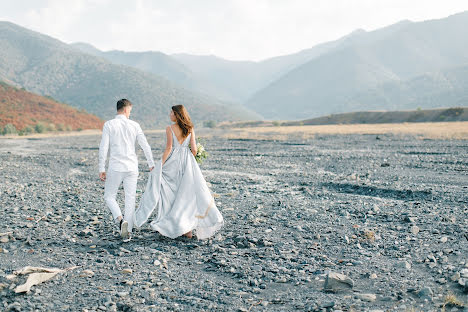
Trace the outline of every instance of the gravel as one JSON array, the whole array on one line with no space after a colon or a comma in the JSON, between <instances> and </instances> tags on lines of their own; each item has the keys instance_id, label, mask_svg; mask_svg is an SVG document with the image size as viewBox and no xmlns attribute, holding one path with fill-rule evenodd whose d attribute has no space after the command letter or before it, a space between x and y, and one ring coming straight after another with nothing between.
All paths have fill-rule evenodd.
<instances>
[{"instance_id":1,"label":"gravel","mask_svg":"<svg viewBox=\"0 0 468 312\"><path fill-rule=\"evenodd\" d=\"M467 306L468 283L468 142L456 140L424 140L394 135L347 135L319 135L306 140L292 136L289 141L207 138L205 146L211 157L201 166L225 221L225 227L213 238L201 241L182 237L173 240L160 236L146 225L135 232L132 241L122 242L103 200L103 185L97 177L98 136L59 137L35 139L0 139L0 311L190 311L194 310L257 311L383 311L394 310L439 311L450 293ZM30 293L19 295L12 290L27 278L6 279L9 275L27 265L65 269L78 266L32 288ZM327 277L341 274L354 283L345 291L327 291L324 287ZM148 139L156 158L163 153L164 138L162 134L149 134ZM140 151L140 165L137 201L145 186L147 174L143 156ZM449 311L464 310L458 306L450 306Z\"/></svg>"}]
</instances>

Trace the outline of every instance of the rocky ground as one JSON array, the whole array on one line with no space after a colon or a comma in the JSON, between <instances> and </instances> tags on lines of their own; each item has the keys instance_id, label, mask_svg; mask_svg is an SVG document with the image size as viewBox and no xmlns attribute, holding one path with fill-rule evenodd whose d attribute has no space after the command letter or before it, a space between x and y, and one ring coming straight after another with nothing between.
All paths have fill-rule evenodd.
<instances>
[{"instance_id":1,"label":"rocky ground","mask_svg":"<svg viewBox=\"0 0 468 312\"><path fill-rule=\"evenodd\" d=\"M210 240L166 239L145 226L137 231L130 243L121 241L102 198L104 185L97 180L98 136L0 140L0 309L8 311L166 311L295 311L467 311L468 267L468 141L450 140L426 140L390 135L320 135L306 141L292 136L289 141L225 139L212 137L204 144L212 156L201 166L226 223L222 231ZM63 269L72 268L22 294L16 294L13 289L27 280L25 276L10 276L13 272L29 265ZM152 134L147 137L156 157L162 154L163 134ZM139 197L146 183L146 168L140 152L140 168Z\"/></svg>"}]
</instances>

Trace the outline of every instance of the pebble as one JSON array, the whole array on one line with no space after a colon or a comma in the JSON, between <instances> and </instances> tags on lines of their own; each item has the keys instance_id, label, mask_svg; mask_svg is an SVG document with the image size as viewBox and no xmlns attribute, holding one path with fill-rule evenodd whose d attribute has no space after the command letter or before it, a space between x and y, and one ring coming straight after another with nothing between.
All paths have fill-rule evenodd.
<instances>
[{"instance_id":1,"label":"pebble","mask_svg":"<svg viewBox=\"0 0 468 312\"><path fill-rule=\"evenodd\" d=\"M454 282L456 282L460 279L461 275L460 272L456 272L456 273L452 275L450 279Z\"/></svg>"},{"instance_id":2,"label":"pebble","mask_svg":"<svg viewBox=\"0 0 468 312\"><path fill-rule=\"evenodd\" d=\"M407 261L401 261L397 263L396 263L395 267L402 269L409 270L411 269L411 264Z\"/></svg>"},{"instance_id":3,"label":"pebble","mask_svg":"<svg viewBox=\"0 0 468 312\"><path fill-rule=\"evenodd\" d=\"M95 273L93 271L89 270L83 270L83 271L80 275L80 277L90 277L94 276Z\"/></svg>"},{"instance_id":4,"label":"pebble","mask_svg":"<svg viewBox=\"0 0 468 312\"><path fill-rule=\"evenodd\" d=\"M415 235L419 233L420 231L419 227L415 225L410 228L411 233Z\"/></svg>"},{"instance_id":5,"label":"pebble","mask_svg":"<svg viewBox=\"0 0 468 312\"><path fill-rule=\"evenodd\" d=\"M433 292L431 288L429 287L425 287L417 292L417 296L421 298L431 299L432 301Z\"/></svg>"},{"instance_id":6,"label":"pebble","mask_svg":"<svg viewBox=\"0 0 468 312\"><path fill-rule=\"evenodd\" d=\"M128 268L121 270L121 273L126 274L132 274L133 272L133 270L129 268Z\"/></svg>"},{"instance_id":7,"label":"pebble","mask_svg":"<svg viewBox=\"0 0 468 312\"><path fill-rule=\"evenodd\" d=\"M458 141L420 140L388 134L380 136L389 144L375 144L364 135L318 135L310 141L304 139L303 146L283 145L282 141L208 139L213 153L201 168L215 192L222 195L220 209L226 223L214 237L206 240L169 239L153 231L148 224L134 232L130 243L123 243L102 198L104 186L96 177L96 158L100 135L33 140L24 139L12 140L28 146L28 152L17 156L0 152L0 166L4 167L0 191L0 205L5 211L1 223L9 241L0 245L9 250L8 254L0 253L0 311L4 310L13 302L19 302L23 311L60 310L119 311L219 311L243 309L247 311L373 311L398 311L403 304L407 307L401 311L436 311L450 290L463 300L467 283L468 253L464 228L464 189L449 182L465 173L457 171L468 159L463 153L465 146ZM15 296L12 290L28 278L18 275L11 281L5 277L26 265L65 268L80 266L34 287L29 295ZM340 282L337 292L330 294L324 288L329 269L354 281L349 284ZM84 156L91 160L80 168L84 173L65 179L64 174ZM379 168L383 152L393 168L390 172ZM143 191L149 173L141 171L137 186ZM418 291L431 287L434 303L427 297L418 297ZM158 134L150 133L147 139L156 146L161 142ZM248 157L259 154L263 157L261 167ZM81 296L73 296L75 287L89 289ZM456 155L457 162L445 164L446 155ZM346 178L353 171L360 177L359 182ZM120 188L118 201L123 209L123 192ZM410 231L415 224L421 229L416 235ZM24 189L24 200L13 197ZM166 258L169 268L160 269ZM433 189L426 199L425 188ZM402 263L402 269L392 266L398 262ZM14 172L12 164L21 164ZM321 160L313 161L315 155L320 155ZM458 223L450 223L454 215ZM5 148L0 137L0 149ZM146 166L140 158L141 169ZM435 150L445 154L430 153ZM79 235L86 228L91 229Z\"/></svg>"},{"instance_id":8,"label":"pebble","mask_svg":"<svg viewBox=\"0 0 468 312\"><path fill-rule=\"evenodd\" d=\"M372 302L376 300L376 295L374 294L364 293L362 294L356 294L355 297L360 300L368 302Z\"/></svg>"},{"instance_id":9,"label":"pebble","mask_svg":"<svg viewBox=\"0 0 468 312\"><path fill-rule=\"evenodd\" d=\"M323 290L334 292L344 290L348 290L354 287L354 282L352 279L345 275L340 273L333 272L329 272L326 277L323 288L325 289Z\"/></svg>"}]
</instances>

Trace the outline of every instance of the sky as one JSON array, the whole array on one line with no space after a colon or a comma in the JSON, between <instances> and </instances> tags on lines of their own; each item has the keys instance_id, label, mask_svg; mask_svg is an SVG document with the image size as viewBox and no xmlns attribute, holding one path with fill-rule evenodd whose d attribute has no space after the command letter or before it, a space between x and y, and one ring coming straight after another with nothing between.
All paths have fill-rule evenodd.
<instances>
[{"instance_id":1,"label":"sky","mask_svg":"<svg viewBox=\"0 0 468 312\"><path fill-rule=\"evenodd\" d=\"M276 56L294 53L320 43L337 39L357 29L372 30L393 24L402 20L418 21L441 18L460 12L468 10L468 0L0 0L0 20L9 21L56 38L67 43L78 42L90 43L101 50L151 51L160 51L167 54L184 53L203 55L214 55L231 60L248 60L257 61Z\"/></svg>"}]
</instances>

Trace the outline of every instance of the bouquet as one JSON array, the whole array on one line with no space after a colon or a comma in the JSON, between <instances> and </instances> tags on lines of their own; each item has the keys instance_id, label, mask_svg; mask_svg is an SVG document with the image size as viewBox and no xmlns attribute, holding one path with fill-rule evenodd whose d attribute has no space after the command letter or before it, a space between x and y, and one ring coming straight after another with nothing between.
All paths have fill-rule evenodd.
<instances>
[{"instance_id":1,"label":"bouquet","mask_svg":"<svg viewBox=\"0 0 468 312\"><path fill-rule=\"evenodd\" d=\"M205 149L202 143L204 143L204 140L200 138L197 138L196 140L197 152L195 156L195 160L196 160L198 164L202 164L204 160L208 157L209 154L208 153Z\"/></svg>"}]
</instances>

